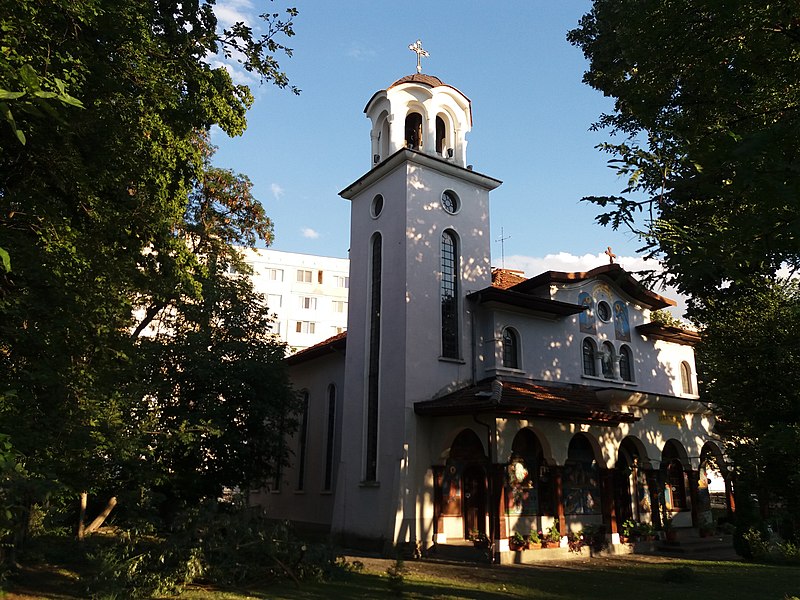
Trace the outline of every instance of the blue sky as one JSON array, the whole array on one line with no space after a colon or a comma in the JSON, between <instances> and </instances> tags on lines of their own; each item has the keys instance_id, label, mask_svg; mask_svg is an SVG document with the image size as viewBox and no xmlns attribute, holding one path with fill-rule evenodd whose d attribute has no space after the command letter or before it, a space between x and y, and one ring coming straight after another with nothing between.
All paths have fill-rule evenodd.
<instances>
[{"instance_id":1,"label":"blue sky","mask_svg":"<svg viewBox=\"0 0 800 600\"><path fill-rule=\"evenodd\" d=\"M254 0L220 0L217 13L224 19L280 11L293 4L301 11L295 22L296 36L287 41L295 56L279 58L282 68L302 91L300 97L270 85L252 87L257 101L248 116L248 130L242 137L230 139L216 131L212 140L220 147L214 162L251 177L256 194L275 223L275 250L346 257L349 244L349 203L337 194L370 168L369 122L362 110L374 92L415 71L417 57L407 47L419 38L431 57L423 60L423 70L458 88L472 100L473 128L468 137L468 160L476 170L505 182L491 194L492 263L500 267L502 227L506 268L524 269L529 277L544 269L573 270L595 267L608 260L601 254L609 244L630 271L642 266L633 257L639 244L629 233L601 227L593 221L598 209L579 200L586 195L617 194L625 185L607 165L607 157L594 148L609 135L589 131L590 125L613 103L581 82L586 63L580 51L567 43L565 35L591 7L588 0L532 0L515 2L371 1L272 3L266 6Z\"/></svg>"}]
</instances>

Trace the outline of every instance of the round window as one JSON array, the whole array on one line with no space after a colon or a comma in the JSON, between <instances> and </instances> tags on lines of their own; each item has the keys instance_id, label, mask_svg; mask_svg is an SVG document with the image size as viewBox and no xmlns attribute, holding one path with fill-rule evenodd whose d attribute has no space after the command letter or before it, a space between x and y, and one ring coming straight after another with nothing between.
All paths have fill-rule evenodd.
<instances>
[{"instance_id":1,"label":"round window","mask_svg":"<svg viewBox=\"0 0 800 600\"><path fill-rule=\"evenodd\" d=\"M378 194L374 198L372 202L371 210L371 214L373 218L377 218L381 214L383 207L384 201L382 195Z\"/></svg>"},{"instance_id":2,"label":"round window","mask_svg":"<svg viewBox=\"0 0 800 600\"><path fill-rule=\"evenodd\" d=\"M441 200L441 205L444 210L448 213L453 214L458 211L460 206L458 197L454 191L450 190L446 190L442 193Z\"/></svg>"},{"instance_id":3,"label":"round window","mask_svg":"<svg viewBox=\"0 0 800 600\"><path fill-rule=\"evenodd\" d=\"M611 309L608 303L604 301L600 301L597 306L597 314L601 321L608 322L611 318Z\"/></svg>"}]
</instances>

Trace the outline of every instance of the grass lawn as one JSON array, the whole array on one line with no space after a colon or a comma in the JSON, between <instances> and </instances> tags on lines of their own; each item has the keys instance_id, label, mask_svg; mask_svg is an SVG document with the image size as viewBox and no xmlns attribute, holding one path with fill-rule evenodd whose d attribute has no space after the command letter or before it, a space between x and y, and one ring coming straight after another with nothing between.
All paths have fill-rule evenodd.
<instances>
[{"instance_id":1,"label":"grass lawn","mask_svg":"<svg viewBox=\"0 0 800 600\"><path fill-rule=\"evenodd\" d=\"M769 566L735 562L715 562L643 557L586 558L557 563L528 566L482 566L421 561L407 561L403 583L393 587L385 570L393 561L378 559L364 559L365 569L340 580L322 583L303 582L299 589L291 582L238 590L210 589L195 586L180 596L180 600L245 600L265 598L284 600L341 598L472 599L498 600L516 598L548 599L681 600L728 600L735 599L782 600L793 595L800 596L800 567ZM80 587L61 570L48 574L46 570L30 573L8 587L7 600L64 599L82 598ZM667 573L674 574L673 581L664 580Z\"/></svg>"},{"instance_id":2,"label":"grass lawn","mask_svg":"<svg viewBox=\"0 0 800 600\"><path fill-rule=\"evenodd\" d=\"M490 567L419 562L406 562L407 574L399 588L406 599L490 599L530 598L537 599L691 600L736 599L781 600L792 595L800 595L800 568L758 565L747 563L652 559L640 557L636 558L605 558L583 559L552 565ZM391 585L384 569L392 562L368 561L365 570L344 580L318 584L303 584L300 590L289 584L235 594L193 590L181 596L181 600L243 600L251 598L299 599L348 598L390 598L400 594ZM667 571L675 572L675 581L664 581Z\"/></svg>"}]
</instances>

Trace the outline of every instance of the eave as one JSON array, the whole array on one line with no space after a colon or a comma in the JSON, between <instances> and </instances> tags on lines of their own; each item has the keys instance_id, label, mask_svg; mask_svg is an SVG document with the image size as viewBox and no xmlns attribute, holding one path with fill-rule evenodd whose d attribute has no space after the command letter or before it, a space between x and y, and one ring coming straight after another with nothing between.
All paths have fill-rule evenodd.
<instances>
[{"instance_id":1,"label":"eave","mask_svg":"<svg viewBox=\"0 0 800 600\"><path fill-rule=\"evenodd\" d=\"M513 308L535 313L556 317L562 317L580 313L585 310L584 306L539 297L509 289L504 289L492 286L469 294L468 298L490 308Z\"/></svg>"},{"instance_id":2,"label":"eave","mask_svg":"<svg viewBox=\"0 0 800 600\"><path fill-rule=\"evenodd\" d=\"M346 199L351 200L365 189L371 186L406 162L410 162L439 172L450 176L459 178L472 184L490 191L501 185L501 181L455 164L446 160L413 150L404 148L399 150L379 163L373 168L340 192L339 195Z\"/></svg>"},{"instance_id":3,"label":"eave","mask_svg":"<svg viewBox=\"0 0 800 600\"><path fill-rule=\"evenodd\" d=\"M635 328L638 333L648 338L655 339L692 346L694 346L702 340L700 334L694 331L684 329L680 327L664 325L656 322L646 323Z\"/></svg>"}]
</instances>

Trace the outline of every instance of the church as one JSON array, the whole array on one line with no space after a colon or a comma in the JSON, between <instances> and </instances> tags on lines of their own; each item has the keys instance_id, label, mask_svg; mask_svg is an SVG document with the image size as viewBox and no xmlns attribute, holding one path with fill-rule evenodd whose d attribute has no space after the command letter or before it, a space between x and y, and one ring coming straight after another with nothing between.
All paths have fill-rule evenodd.
<instances>
[{"instance_id":1,"label":"church","mask_svg":"<svg viewBox=\"0 0 800 600\"><path fill-rule=\"evenodd\" d=\"M347 330L287 358L291 378L305 405L298 433L286 440L293 458L270 487L253 494L252 501L277 516L328 531L344 544L368 546L385 552L408 543L427 549L484 535L499 555L510 552L509 540L515 532L557 529L564 545L570 532L603 525L609 544L619 544L622 524L629 520L659 525L666 514L674 527L695 528L712 519L708 483L721 485L730 511L730 483L709 407L699 398L693 348L698 334L653 320L652 314L675 303L648 289L612 261L585 272L545 272L527 279L518 272L491 268L488 195L502 182L474 170L467 160L467 135L473 126L471 100L458 89L427 73L402 77L370 98L363 110L371 123L368 171L339 193L351 202L350 277Z\"/></svg>"}]
</instances>

